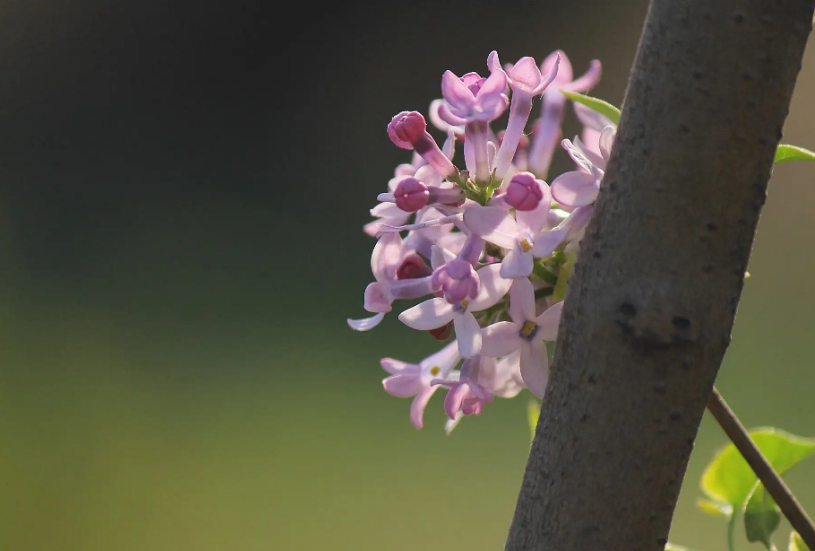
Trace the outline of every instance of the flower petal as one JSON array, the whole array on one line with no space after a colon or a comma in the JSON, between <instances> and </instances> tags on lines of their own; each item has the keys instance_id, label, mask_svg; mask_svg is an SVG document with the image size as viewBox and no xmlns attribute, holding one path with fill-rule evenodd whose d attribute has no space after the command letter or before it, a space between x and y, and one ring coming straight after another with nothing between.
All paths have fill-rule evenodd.
<instances>
[{"instance_id":1,"label":"flower petal","mask_svg":"<svg viewBox=\"0 0 815 551\"><path fill-rule=\"evenodd\" d=\"M383 384L384 389L390 394L397 397L410 397L415 395L424 388L419 376L411 375L396 374L384 379Z\"/></svg>"},{"instance_id":2,"label":"flower petal","mask_svg":"<svg viewBox=\"0 0 815 551\"><path fill-rule=\"evenodd\" d=\"M402 239L398 233L386 233L380 237L373 251L371 259L371 266L373 275L378 282L396 280L396 272L402 257Z\"/></svg>"},{"instance_id":3,"label":"flower petal","mask_svg":"<svg viewBox=\"0 0 815 551\"><path fill-rule=\"evenodd\" d=\"M545 225L550 211L552 195L549 187L545 182L538 180L537 182L540 187L542 193L542 197L537 207L530 211L516 211L515 215L520 233L526 230L533 234L538 233Z\"/></svg>"},{"instance_id":4,"label":"flower petal","mask_svg":"<svg viewBox=\"0 0 815 551\"><path fill-rule=\"evenodd\" d=\"M445 379L454 366L458 363L460 356L457 343L452 341L442 349L434 354L426 358L419 364L424 372L433 377ZM440 372L434 375L430 374L430 370L436 366L440 367Z\"/></svg>"},{"instance_id":5,"label":"flower petal","mask_svg":"<svg viewBox=\"0 0 815 551\"><path fill-rule=\"evenodd\" d=\"M397 318L411 328L419 330L428 330L435 329L444 325L453 319L454 315L453 306L442 298L434 298L421 303L401 313Z\"/></svg>"},{"instance_id":6,"label":"flower petal","mask_svg":"<svg viewBox=\"0 0 815 551\"><path fill-rule=\"evenodd\" d=\"M383 320L385 313L383 312L368 318L358 319L347 319L348 326L357 331L367 331L375 327Z\"/></svg>"},{"instance_id":7,"label":"flower petal","mask_svg":"<svg viewBox=\"0 0 815 551\"><path fill-rule=\"evenodd\" d=\"M531 252L534 257L543 258L550 256L566 237L569 231L569 227L544 231L535 236L533 245Z\"/></svg>"},{"instance_id":8,"label":"flower petal","mask_svg":"<svg viewBox=\"0 0 815 551\"><path fill-rule=\"evenodd\" d=\"M465 312L454 316L454 324L459 351L462 357L467 358L472 357L478 354L482 345L481 329L473 314L469 312Z\"/></svg>"},{"instance_id":9,"label":"flower petal","mask_svg":"<svg viewBox=\"0 0 815 551\"><path fill-rule=\"evenodd\" d=\"M588 205L596 199L598 190L594 175L576 171L571 171L558 176L552 183L551 187L553 199L563 205L570 207L576 207Z\"/></svg>"},{"instance_id":10,"label":"flower petal","mask_svg":"<svg viewBox=\"0 0 815 551\"><path fill-rule=\"evenodd\" d=\"M450 389L445 397L444 404L444 408L445 412L451 420L455 420L459 411L460 411L462 402L468 393L468 389L466 385L461 384Z\"/></svg>"},{"instance_id":11,"label":"flower petal","mask_svg":"<svg viewBox=\"0 0 815 551\"><path fill-rule=\"evenodd\" d=\"M543 90L537 91L537 87L542 83L542 75L533 57L523 57L508 71L508 75L511 80L511 86L514 92L520 92L532 95L540 94Z\"/></svg>"},{"instance_id":12,"label":"flower petal","mask_svg":"<svg viewBox=\"0 0 815 551\"><path fill-rule=\"evenodd\" d=\"M539 333L544 341L556 341L558 336L558 330L564 302L560 301L550 307L535 320L539 327Z\"/></svg>"},{"instance_id":13,"label":"flower petal","mask_svg":"<svg viewBox=\"0 0 815 551\"><path fill-rule=\"evenodd\" d=\"M479 311L490 307L497 303L509 291L513 280L501 277L500 274L501 265L496 263L483 267L477 271L481 284L478 296L469 303L468 311Z\"/></svg>"},{"instance_id":14,"label":"flower petal","mask_svg":"<svg viewBox=\"0 0 815 551\"><path fill-rule=\"evenodd\" d=\"M481 330L482 336L482 345L480 353L484 356L491 357L495 357L506 356L519 349L524 342L519 335L519 326L514 323L504 321L493 324Z\"/></svg>"},{"instance_id":15,"label":"flower petal","mask_svg":"<svg viewBox=\"0 0 815 551\"><path fill-rule=\"evenodd\" d=\"M502 261L500 273L502 277L509 278L526 278L532 273L533 267L533 257L532 253L524 251L516 247L509 252Z\"/></svg>"},{"instance_id":16,"label":"flower petal","mask_svg":"<svg viewBox=\"0 0 815 551\"><path fill-rule=\"evenodd\" d=\"M460 78L448 70L443 74L441 88L443 98L452 109L461 113L470 113L475 103L475 98L473 94Z\"/></svg>"},{"instance_id":17,"label":"flower petal","mask_svg":"<svg viewBox=\"0 0 815 551\"><path fill-rule=\"evenodd\" d=\"M525 322L534 320L536 315L534 289L530 281L526 278L514 279L510 294L510 305L509 312L512 319L519 329Z\"/></svg>"},{"instance_id":18,"label":"flower petal","mask_svg":"<svg viewBox=\"0 0 815 551\"><path fill-rule=\"evenodd\" d=\"M467 228L484 239L501 247L511 249L515 247L519 234L518 225L508 212L496 207L486 207L475 205L465 209L464 216L464 222Z\"/></svg>"},{"instance_id":19,"label":"flower petal","mask_svg":"<svg viewBox=\"0 0 815 551\"><path fill-rule=\"evenodd\" d=\"M531 392L542 399L548 382L548 359L546 347L544 341L538 339L534 339L522 347L521 352L520 365L521 375L524 382Z\"/></svg>"},{"instance_id":20,"label":"flower petal","mask_svg":"<svg viewBox=\"0 0 815 551\"><path fill-rule=\"evenodd\" d=\"M435 387L426 388L417 393L411 404L410 411L410 419L413 426L420 430L423 426L423 414L429 400L438 387L434 386Z\"/></svg>"},{"instance_id":21,"label":"flower petal","mask_svg":"<svg viewBox=\"0 0 815 551\"><path fill-rule=\"evenodd\" d=\"M392 375L401 374L406 372L415 374L418 373L416 364L411 364L390 358L384 358L379 361L383 369Z\"/></svg>"}]
</instances>

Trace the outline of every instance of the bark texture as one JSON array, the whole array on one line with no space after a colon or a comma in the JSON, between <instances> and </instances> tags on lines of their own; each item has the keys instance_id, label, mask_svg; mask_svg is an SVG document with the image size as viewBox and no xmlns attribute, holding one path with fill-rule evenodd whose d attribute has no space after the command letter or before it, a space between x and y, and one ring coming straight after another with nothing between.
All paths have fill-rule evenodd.
<instances>
[{"instance_id":1,"label":"bark texture","mask_svg":"<svg viewBox=\"0 0 815 551\"><path fill-rule=\"evenodd\" d=\"M812 23L815 0L652 0L625 99L625 106L609 165L566 299L554 364L506 547L510 551L662 550L701 418L729 341L759 214L764 203L774 155Z\"/></svg>"}]
</instances>

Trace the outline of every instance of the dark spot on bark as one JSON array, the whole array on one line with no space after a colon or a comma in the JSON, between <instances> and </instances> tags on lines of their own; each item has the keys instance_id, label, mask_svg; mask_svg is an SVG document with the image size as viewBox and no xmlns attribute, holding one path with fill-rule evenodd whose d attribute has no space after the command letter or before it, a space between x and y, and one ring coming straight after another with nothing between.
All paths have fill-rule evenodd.
<instances>
[{"instance_id":1,"label":"dark spot on bark","mask_svg":"<svg viewBox=\"0 0 815 551\"><path fill-rule=\"evenodd\" d=\"M596 380L596 378L594 374L592 374L588 376L588 383L591 384L595 384Z\"/></svg>"},{"instance_id":2,"label":"dark spot on bark","mask_svg":"<svg viewBox=\"0 0 815 551\"><path fill-rule=\"evenodd\" d=\"M659 384L652 387L653 392L660 395L664 395L667 393L667 389L665 385Z\"/></svg>"},{"instance_id":3,"label":"dark spot on bark","mask_svg":"<svg viewBox=\"0 0 815 551\"><path fill-rule=\"evenodd\" d=\"M733 21L737 24L740 24L744 22L744 15L738 12L736 13L735 13L733 17Z\"/></svg>"},{"instance_id":4,"label":"dark spot on bark","mask_svg":"<svg viewBox=\"0 0 815 551\"><path fill-rule=\"evenodd\" d=\"M704 74L702 71L697 70L692 72L692 77L697 80L703 78Z\"/></svg>"},{"instance_id":5,"label":"dark spot on bark","mask_svg":"<svg viewBox=\"0 0 815 551\"><path fill-rule=\"evenodd\" d=\"M691 324L690 320L684 317L677 316L672 319L673 325L678 328L682 330L686 330L690 328Z\"/></svg>"},{"instance_id":6,"label":"dark spot on bark","mask_svg":"<svg viewBox=\"0 0 815 551\"><path fill-rule=\"evenodd\" d=\"M637 315L637 310L635 306L630 303L624 302L619 309L622 314L628 317L633 317Z\"/></svg>"},{"instance_id":7,"label":"dark spot on bark","mask_svg":"<svg viewBox=\"0 0 815 551\"><path fill-rule=\"evenodd\" d=\"M681 363L681 367L682 369L687 371L691 369L691 363L687 360L683 360Z\"/></svg>"},{"instance_id":8,"label":"dark spot on bark","mask_svg":"<svg viewBox=\"0 0 815 551\"><path fill-rule=\"evenodd\" d=\"M651 515L648 520L650 521L648 522L655 522L657 519L658 518L657 515Z\"/></svg>"},{"instance_id":9,"label":"dark spot on bark","mask_svg":"<svg viewBox=\"0 0 815 551\"><path fill-rule=\"evenodd\" d=\"M594 251L592 254L593 258L598 259L602 258L602 253L599 251Z\"/></svg>"},{"instance_id":10,"label":"dark spot on bark","mask_svg":"<svg viewBox=\"0 0 815 551\"><path fill-rule=\"evenodd\" d=\"M684 133L688 133L690 132L690 128L686 125L685 124L681 124L679 127L680 132Z\"/></svg>"},{"instance_id":11,"label":"dark spot on bark","mask_svg":"<svg viewBox=\"0 0 815 551\"><path fill-rule=\"evenodd\" d=\"M701 269L705 273L709 273L713 272L714 268L714 266L710 264L704 264Z\"/></svg>"},{"instance_id":12,"label":"dark spot on bark","mask_svg":"<svg viewBox=\"0 0 815 551\"><path fill-rule=\"evenodd\" d=\"M670 419L673 421L679 421L681 418L682 417L681 412L672 412L670 415Z\"/></svg>"},{"instance_id":13,"label":"dark spot on bark","mask_svg":"<svg viewBox=\"0 0 815 551\"><path fill-rule=\"evenodd\" d=\"M588 416L587 414L583 414L580 419L581 422L586 422L588 418Z\"/></svg>"},{"instance_id":14,"label":"dark spot on bark","mask_svg":"<svg viewBox=\"0 0 815 551\"><path fill-rule=\"evenodd\" d=\"M711 222L707 224L707 229L712 232L718 231L716 230L718 229L716 225L717 224L715 224Z\"/></svg>"}]
</instances>

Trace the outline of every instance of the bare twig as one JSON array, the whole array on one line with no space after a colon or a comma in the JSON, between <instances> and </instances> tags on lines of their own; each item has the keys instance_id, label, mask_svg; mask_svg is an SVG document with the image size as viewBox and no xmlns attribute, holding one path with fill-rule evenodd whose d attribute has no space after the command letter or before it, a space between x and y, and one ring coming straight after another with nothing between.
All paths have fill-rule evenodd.
<instances>
[{"instance_id":1,"label":"bare twig","mask_svg":"<svg viewBox=\"0 0 815 551\"><path fill-rule=\"evenodd\" d=\"M714 387L707 405L708 409L767 490L769 494L776 502L784 515L810 549L815 549L815 526L789 489L767 460L751 438L745 428L724 400L718 390Z\"/></svg>"}]
</instances>

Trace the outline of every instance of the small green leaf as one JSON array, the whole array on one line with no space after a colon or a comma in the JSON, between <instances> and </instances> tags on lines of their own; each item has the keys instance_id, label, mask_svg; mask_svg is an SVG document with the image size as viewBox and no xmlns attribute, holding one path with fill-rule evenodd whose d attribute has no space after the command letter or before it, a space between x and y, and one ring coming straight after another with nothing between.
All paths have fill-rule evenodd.
<instances>
[{"instance_id":1,"label":"small green leaf","mask_svg":"<svg viewBox=\"0 0 815 551\"><path fill-rule=\"evenodd\" d=\"M703 499L698 499L696 503L697 507L704 512L712 516L729 517L732 513L732 506L714 501Z\"/></svg>"},{"instance_id":2,"label":"small green leaf","mask_svg":"<svg viewBox=\"0 0 815 551\"><path fill-rule=\"evenodd\" d=\"M773 545L771 539L772 534L777 530L781 521L781 516L780 511L774 502L765 492L761 491L761 485L757 484L752 496L748 499L744 513L745 531L748 542L761 542L771 551L773 550ZM759 492L764 498L754 499Z\"/></svg>"},{"instance_id":3,"label":"small green leaf","mask_svg":"<svg viewBox=\"0 0 815 551\"><path fill-rule=\"evenodd\" d=\"M804 148L787 144L779 144L775 153L774 164L789 161L815 161L815 152L813 152Z\"/></svg>"},{"instance_id":4,"label":"small green leaf","mask_svg":"<svg viewBox=\"0 0 815 551\"><path fill-rule=\"evenodd\" d=\"M800 536L796 531L792 531L790 535L790 539L789 544L788 551L810 551Z\"/></svg>"},{"instance_id":5,"label":"small green leaf","mask_svg":"<svg viewBox=\"0 0 815 551\"><path fill-rule=\"evenodd\" d=\"M540 403L534 399L530 399L527 409L527 417L528 423L530 430L530 439L533 440L535 435L535 432L540 413Z\"/></svg>"},{"instance_id":6,"label":"small green leaf","mask_svg":"<svg viewBox=\"0 0 815 551\"><path fill-rule=\"evenodd\" d=\"M573 101L580 103L590 108L608 118L615 125L619 123L621 111L618 108L603 100L577 93L561 90L564 95Z\"/></svg>"},{"instance_id":7,"label":"small green leaf","mask_svg":"<svg viewBox=\"0 0 815 551\"><path fill-rule=\"evenodd\" d=\"M573 271L576 259L576 252L571 252L566 254L566 261L560 266L557 280L552 297L552 302L555 303L562 301L565 297L567 285Z\"/></svg>"}]
</instances>

